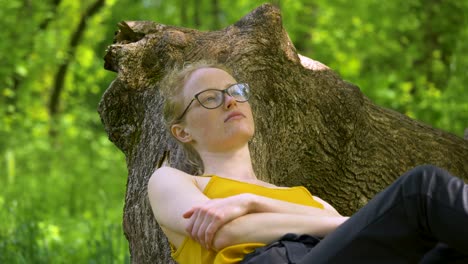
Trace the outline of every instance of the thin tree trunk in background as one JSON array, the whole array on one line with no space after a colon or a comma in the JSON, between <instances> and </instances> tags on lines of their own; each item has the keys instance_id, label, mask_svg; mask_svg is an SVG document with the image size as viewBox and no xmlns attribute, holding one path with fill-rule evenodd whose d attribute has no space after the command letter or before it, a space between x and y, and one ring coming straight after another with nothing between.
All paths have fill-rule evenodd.
<instances>
[{"instance_id":1,"label":"thin tree trunk in background","mask_svg":"<svg viewBox=\"0 0 468 264\"><path fill-rule=\"evenodd\" d=\"M443 70L439 69L436 70L434 61L441 60L443 65L450 65L453 57L455 49L451 49L447 42L447 31L454 36L458 36L466 26L466 22L459 18L465 17L458 6L459 2L455 1L427 0L423 5L414 7L414 13L419 14L420 30L422 33L422 40L416 39L416 41L423 41L422 49L417 59L413 62L414 68L423 68L422 72L426 73L427 82L434 84L437 89L444 89L449 86L449 82L450 78L446 78L450 73L449 66ZM433 21L442 21L445 20L445 23L451 25L450 27L441 27ZM445 15L448 9L451 11L449 16ZM416 91L414 86L411 91L413 95ZM408 80L415 83L419 80ZM454 42L450 45L456 45ZM412 41L410 36L410 42ZM428 88L429 86L423 88Z\"/></svg>"},{"instance_id":2,"label":"thin tree trunk in background","mask_svg":"<svg viewBox=\"0 0 468 264\"><path fill-rule=\"evenodd\" d=\"M193 16L194 26L197 28L199 28L201 24L200 13L201 0L193 0L193 4L194 12Z\"/></svg>"},{"instance_id":3,"label":"thin tree trunk in background","mask_svg":"<svg viewBox=\"0 0 468 264\"><path fill-rule=\"evenodd\" d=\"M52 7L53 7L52 11L53 15L49 16L40 23L39 28L41 30L45 30L48 26L49 24L56 16L57 11L59 6L60 6L61 0L53 0L52 3Z\"/></svg>"},{"instance_id":4,"label":"thin tree trunk in background","mask_svg":"<svg viewBox=\"0 0 468 264\"><path fill-rule=\"evenodd\" d=\"M14 107L11 111L8 107L7 114L13 114L17 109L17 99L18 91L23 83L24 77L20 75L15 71L11 78L13 82L11 87L13 91L13 96L6 98L6 104ZM56 16L58 8L62 0L53 0L52 4L51 13L53 14L48 16L39 23L38 30L40 32L46 30L49 24ZM31 1L25 1L23 5L27 12L27 18L33 15L35 11L31 7ZM21 61L27 61L31 53L25 55L25 56L21 58ZM33 37L30 45L32 46L34 41L35 37Z\"/></svg>"},{"instance_id":5,"label":"thin tree trunk in background","mask_svg":"<svg viewBox=\"0 0 468 264\"><path fill-rule=\"evenodd\" d=\"M439 8L440 2L439 0L427 0L423 6L419 7L415 7L417 13L422 11L416 9L422 8L428 10L423 13L427 13L428 15L421 18L421 30L423 33L424 49L421 50L421 53L418 59L414 61L414 66L417 68L424 68L423 72L427 73L427 82L436 84L436 87L441 87L439 83L433 83L435 80L431 68L433 64L433 52L437 50L441 51L438 42L438 34L433 30L432 20L434 15L434 9L435 7ZM414 95L418 91L414 85L411 89L410 93ZM416 83L416 80L408 80L414 83Z\"/></svg>"},{"instance_id":6,"label":"thin tree trunk in background","mask_svg":"<svg viewBox=\"0 0 468 264\"><path fill-rule=\"evenodd\" d=\"M69 65L75 55L76 49L78 45L82 38L86 28L86 24L87 20L99 11L105 4L105 0L98 0L89 7L81 17L80 21L77 28L72 35L70 40L66 58L64 60L59 66L54 78L54 82L50 97L49 106L49 114L52 120L54 120L56 115L58 114L60 103L60 96L64 88L65 79L67 74ZM53 121L49 132L52 137L55 137L56 132Z\"/></svg>"},{"instance_id":7,"label":"thin tree trunk in background","mask_svg":"<svg viewBox=\"0 0 468 264\"><path fill-rule=\"evenodd\" d=\"M220 9L218 0L212 0L211 4L212 8L213 26L213 28L218 29L220 28L220 17L221 11Z\"/></svg>"},{"instance_id":8,"label":"thin tree trunk in background","mask_svg":"<svg viewBox=\"0 0 468 264\"><path fill-rule=\"evenodd\" d=\"M270 2L281 10L282 6L281 8L281 0L274 0Z\"/></svg>"},{"instance_id":9,"label":"thin tree trunk in background","mask_svg":"<svg viewBox=\"0 0 468 264\"><path fill-rule=\"evenodd\" d=\"M183 25L187 25L188 23L187 8L186 4L186 0L179 0L179 6L180 12L181 24Z\"/></svg>"},{"instance_id":10,"label":"thin tree trunk in background","mask_svg":"<svg viewBox=\"0 0 468 264\"><path fill-rule=\"evenodd\" d=\"M297 19L298 23L302 25L308 25L307 30L304 29L297 33L297 37L296 37L298 45L296 45L297 50L301 50L305 54L311 54L314 52L311 52L312 48L311 41L313 29L316 24L314 20L316 16L314 14L318 11L317 5L313 2L303 2L303 8L298 12Z\"/></svg>"},{"instance_id":11,"label":"thin tree trunk in background","mask_svg":"<svg viewBox=\"0 0 468 264\"><path fill-rule=\"evenodd\" d=\"M233 69L233 75L238 81L250 83L252 90L251 104L255 119L256 133L250 144L253 163L258 178L283 186L304 185L313 193L328 201L344 215L350 215L404 172L417 165L429 163L442 167L463 178L468 179L468 142L449 133L436 129L398 113L375 105L361 93L358 87L343 80L325 65L298 54L281 23L280 10L266 3L224 30L205 32L149 22L131 22L119 24L121 30L116 36L117 43L110 46L105 57L105 68L118 74L102 97L98 110L110 139L125 153L129 173L124 213L124 232L129 241L132 263L171 263L170 248L164 235L154 218L147 196L147 182L153 172L169 152L172 166L190 173L194 170L187 164L180 148L168 134L161 120L163 100L159 91L159 83L170 67L202 59L214 59Z\"/></svg>"},{"instance_id":12,"label":"thin tree trunk in background","mask_svg":"<svg viewBox=\"0 0 468 264\"><path fill-rule=\"evenodd\" d=\"M32 16L32 14L33 10L32 10L31 6L32 8L32 4L31 0L23 0L23 2L22 6L23 10L26 10L30 12Z\"/></svg>"}]
</instances>

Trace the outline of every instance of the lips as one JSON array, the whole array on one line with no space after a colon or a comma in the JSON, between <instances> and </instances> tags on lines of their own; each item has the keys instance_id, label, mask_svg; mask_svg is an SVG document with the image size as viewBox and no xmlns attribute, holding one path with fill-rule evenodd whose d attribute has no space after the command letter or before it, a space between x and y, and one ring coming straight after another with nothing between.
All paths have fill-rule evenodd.
<instances>
[{"instance_id":1,"label":"lips","mask_svg":"<svg viewBox=\"0 0 468 264\"><path fill-rule=\"evenodd\" d=\"M232 112L228 115L224 121L225 122L229 121L229 120L234 118L235 119L242 117L246 118L245 117L245 115L238 111L234 111Z\"/></svg>"}]
</instances>

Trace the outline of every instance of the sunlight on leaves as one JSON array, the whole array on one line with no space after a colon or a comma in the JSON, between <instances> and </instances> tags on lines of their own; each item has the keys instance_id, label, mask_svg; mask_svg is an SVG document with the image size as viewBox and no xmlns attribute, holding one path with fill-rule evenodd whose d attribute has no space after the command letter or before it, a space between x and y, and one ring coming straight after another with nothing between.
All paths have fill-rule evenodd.
<instances>
[{"instance_id":1,"label":"sunlight on leaves","mask_svg":"<svg viewBox=\"0 0 468 264\"><path fill-rule=\"evenodd\" d=\"M15 70L18 75L23 77L27 75L28 71L26 67L23 65L20 64L16 65L16 70Z\"/></svg>"},{"instance_id":2,"label":"sunlight on leaves","mask_svg":"<svg viewBox=\"0 0 468 264\"><path fill-rule=\"evenodd\" d=\"M44 222L39 222L38 225L39 229L43 235L43 239L39 240L38 243L42 246L49 245L52 243L57 242L61 242L62 238L60 233L60 229L57 225L51 224Z\"/></svg>"},{"instance_id":3,"label":"sunlight on leaves","mask_svg":"<svg viewBox=\"0 0 468 264\"><path fill-rule=\"evenodd\" d=\"M5 156L7 168L7 180L9 185L13 184L15 180L16 173L16 165L14 152L12 150L8 150L5 152Z\"/></svg>"},{"instance_id":4,"label":"sunlight on leaves","mask_svg":"<svg viewBox=\"0 0 468 264\"><path fill-rule=\"evenodd\" d=\"M92 49L85 47L80 47L82 48L78 49L77 56L78 63L83 67L85 68L89 68L93 63L96 57Z\"/></svg>"},{"instance_id":5,"label":"sunlight on leaves","mask_svg":"<svg viewBox=\"0 0 468 264\"><path fill-rule=\"evenodd\" d=\"M5 89L4 89L2 93L4 97L8 97L10 98L14 96L15 94L16 93L12 90L8 88L7 88Z\"/></svg>"}]
</instances>

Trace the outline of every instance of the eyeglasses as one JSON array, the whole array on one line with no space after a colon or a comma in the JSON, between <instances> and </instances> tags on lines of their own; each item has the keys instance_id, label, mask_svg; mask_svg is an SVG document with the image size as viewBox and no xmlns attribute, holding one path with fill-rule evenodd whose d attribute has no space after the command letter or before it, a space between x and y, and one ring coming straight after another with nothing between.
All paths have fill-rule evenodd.
<instances>
[{"instance_id":1,"label":"eyeglasses","mask_svg":"<svg viewBox=\"0 0 468 264\"><path fill-rule=\"evenodd\" d=\"M213 89L208 89L200 92L194 95L194 97L177 120L181 120L188 110L191 105L195 99L200 103L200 105L207 109L214 109L220 107L225 102L225 98L224 94L226 93L232 97L238 102L242 103L248 101L250 93L250 86L246 83L239 83L232 85L227 88L223 90Z\"/></svg>"}]
</instances>

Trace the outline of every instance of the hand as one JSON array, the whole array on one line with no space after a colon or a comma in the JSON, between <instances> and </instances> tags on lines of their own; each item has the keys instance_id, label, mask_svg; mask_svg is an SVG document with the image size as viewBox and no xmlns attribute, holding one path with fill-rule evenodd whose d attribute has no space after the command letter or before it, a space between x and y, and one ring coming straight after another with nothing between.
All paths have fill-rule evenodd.
<instances>
[{"instance_id":1,"label":"hand","mask_svg":"<svg viewBox=\"0 0 468 264\"><path fill-rule=\"evenodd\" d=\"M252 194L241 194L230 197L210 200L203 204L194 207L183 214L184 218L189 219L186 229L187 233L196 241L206 248L208 249L212 248L213 239L217 231L225 224L239 217L249 213L253 196Z\"/></svg>"}]
</instances>

